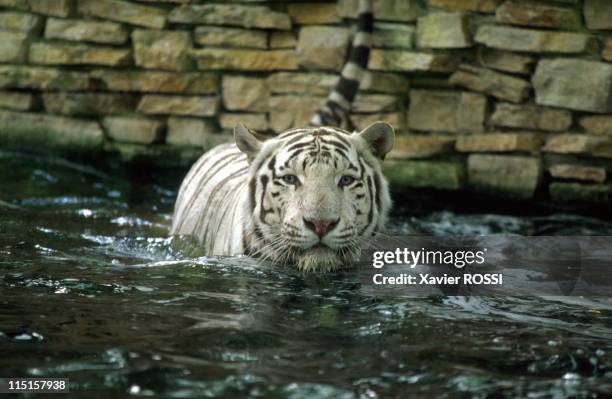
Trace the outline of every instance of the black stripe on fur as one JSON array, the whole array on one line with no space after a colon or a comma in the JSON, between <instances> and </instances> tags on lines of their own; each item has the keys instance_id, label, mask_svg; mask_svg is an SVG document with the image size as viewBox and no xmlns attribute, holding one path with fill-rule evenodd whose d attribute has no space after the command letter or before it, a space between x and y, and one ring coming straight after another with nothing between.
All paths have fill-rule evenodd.
<instances>
[{"instance_id":1,"label":"black stripe on fur","mask_svg":"<svg viewBox=\"0 0 612 399\"><path fill-rule=\"evenodd\" d=\"M359 82L356 80L347 79L341 76L336 88L336 91L342 95L347 101L352 102L357 93L359 86Z\"/></svg>"},{"instance_id":2,"label":"black stripe on fur","mask_svg":"<svg viewBox=\"0 0 612 399\"><path fill-rule=\"evenodd\" d=\"M366 46L357 46L352 48L350 60L365 69L367 68L368 61L370 50L370 48Z\"/></svg>"},{"instance_id":3,"label":"black stripe on fur","mask_svg":"<svg viewBox=\"0 0 612 399\"><path fill-rule=\"evenodd\" d=\"M372 12L364 12L358 15L357 27L357 30L363 32L372 33L373 31L373 22L374 18Z\"/></svg>"}]
</instances>

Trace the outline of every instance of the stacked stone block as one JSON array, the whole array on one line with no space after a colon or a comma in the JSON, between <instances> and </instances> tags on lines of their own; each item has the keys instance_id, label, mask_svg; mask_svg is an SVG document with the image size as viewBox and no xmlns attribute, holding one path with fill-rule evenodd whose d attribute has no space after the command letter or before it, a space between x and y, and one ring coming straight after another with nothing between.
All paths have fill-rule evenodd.
<instances>
[{"instance_id":1,"label":"stacked stone block","mask_svg":"<svg viewBox=\"0 0 612 399\"><path fill-rule=\"evenodd\" d=\"M128 159L142 154L162 160L173 154L188 162L207 148L231 139L230 131L238 121L269 134L305 124L335 84L353 33L358 0L294 1L102 0L0 0L0 144L117 151ZM601 0L374 0L375 32L368 71L353 106L351 119L359 129L379 119L392 123L398 131L397 143L385 167L396 186L457 190L467 189L521 198L539 197L556 201L612 202L612 1Z\"/></svg>"}]
</instances>

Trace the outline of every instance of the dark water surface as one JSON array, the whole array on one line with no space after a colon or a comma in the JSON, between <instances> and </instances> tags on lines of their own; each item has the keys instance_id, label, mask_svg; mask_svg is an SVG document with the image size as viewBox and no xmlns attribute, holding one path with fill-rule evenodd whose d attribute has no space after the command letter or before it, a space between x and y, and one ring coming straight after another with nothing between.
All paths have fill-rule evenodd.
<instances>
[{"instance_id":1,"label":"dark water surface","mask_svg":"<svg viewBox=\"0 0 612 399\"><path fill-rule=\"evenodd\" d=\"M304 276L281 269L261 268L248 258L188 258L189 240L166 239L174 197L182 174L169 172L134 184L133 177L104 172L60 160L0 153L0 198L19 209L0 204L0 377L54 376L70 378L72 396L106 398L130 396L260 398L514 397L547 398L612 396L612 302L567 301L509 297L485 298L426 298L378 297L365 293L350 273ZM393 217L394 228L405 233L414 230L438 235L500 233L577 235L582 234L612 235L612 224L569 214L535 217L520 217L485 214L461 215L442 211L415 216L404 213Z\"/></svg>"}]
</instances>

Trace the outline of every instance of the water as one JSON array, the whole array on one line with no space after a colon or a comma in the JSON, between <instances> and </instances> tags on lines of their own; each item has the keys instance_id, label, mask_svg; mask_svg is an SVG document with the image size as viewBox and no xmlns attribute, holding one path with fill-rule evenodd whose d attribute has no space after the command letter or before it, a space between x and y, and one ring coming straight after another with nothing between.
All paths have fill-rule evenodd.
<instances>
[{"instance_id":1,"label":"water","mask_svg":"<svg viewBox=\"0 0 612 399\"><path fill-rule=\"evenodd\" d=\"M105 398L126 396L256 398L501 397L560 398L569 397L610 397L612 390L612 311L609 303L600 304L515 297L477 298L431 297L427 298L377 297L364 291L350 273L303 276L283 269L257 266L252 259L192 257L193 242L166 238L175 193L183 172L148 173L105 172L65 161L0 152L0 198L9 203L0 206L0 376L49 376L70 378L72 395L84 398ZM568 214L528 217L486 214L458 214L447 211L419 214L402 210L392 218L395 231L438 234L612 234L610 223Z\"/></svg>"}]
</instances>

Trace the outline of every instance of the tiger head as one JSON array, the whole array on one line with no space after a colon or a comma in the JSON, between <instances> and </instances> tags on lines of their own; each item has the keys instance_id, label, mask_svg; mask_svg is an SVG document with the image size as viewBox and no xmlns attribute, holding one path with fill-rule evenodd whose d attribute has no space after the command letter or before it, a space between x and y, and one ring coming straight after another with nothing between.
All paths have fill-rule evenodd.
<instances>
[{"instance_id":1,"label":"tiger head","mask_svg":"<svg viewBox=\"0 0 612 399\"><path fill-rule=\"evenodd\" d=\"M239 123L234 132L237 147L246 155L249 163L248 197L245 202L247 218L245 244L248 253L282 264L295 265L302 270L330 270L350 264L359 255L361 243L384 228L391 201L386 180L381 171L381 162L394 144L394 130L388 123L376 122L359 133L351 133L337 128L323 127L290 130L266 140Z\"/></svg>"}]
</instances>

